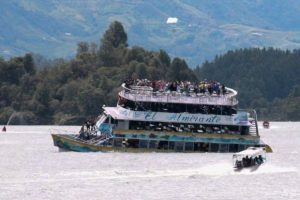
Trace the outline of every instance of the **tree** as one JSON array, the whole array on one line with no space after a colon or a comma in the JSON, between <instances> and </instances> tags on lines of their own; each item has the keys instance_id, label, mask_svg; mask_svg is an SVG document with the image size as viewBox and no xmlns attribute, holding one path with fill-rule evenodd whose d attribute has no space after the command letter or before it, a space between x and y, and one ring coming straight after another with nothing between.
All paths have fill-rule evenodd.
<instances>
[{"instance_id":1,"label":"tree","mask_svg":"<svg viewBox=\"0 0 300 200\"><path fill-rule=\"evenodd\" d=\"M15 84L19 84L20 78L26 73L24 67L23 58L21 57L14 57L16 58L11 58L7 66L7 69L5 71L5 79L2 81L7 81L7 82Z\"/></svg>"},{"instance_id":2,"label":"tree","mask_svg":"<svg viewBox=\"0 0 300 200\"><path fill-rule=\"evenodd\" d=\"M118 21L114 21L114 22L110 24L109 29L105 32L103 37L101 40L101 44L100 49L104 47L104 49L106 45L112 46L113 48L126 47L128 46L127 41L127 34L124 29L123 25L119 22Z\"/></svg>"},{"instance_id":3,"label":"tree","mask_svg":"<svg viewBox=\"0 0 300 200\"><path fill-rule=\"evenodd\" d=\"M77 46L77 55L75 56L78 56L85 53L89 53L89 43L87 42L79 42Z\"/></svg>"},{"instance_id":4,"label":"tree","mask_svg":"<svg viewBox=\"0 0 300 200\"><path fill-rule=\"evenodd\" d=\"M165 51L161 49L159 52L159 58L163 65L167 68L170 66L171 59L170 58L166 51Z\"/></svg>"},{"instance_id":5,"label":"tree","mask_svg":"<svg viewBox=\"0 0 300 200\"><path fill-rule=\"evenodd\" d=\"M36 72L34 61L32 55L27 53L28 54L25 54L23 62L24 63L24 67L25 71L31 75L35 74Z\"/></svg>"},{"instance_id":6,"label":"tree","mask_svg":"<svg viewBox=\"0 0 300 200\"><path fill-rule=\"evenodd\" d=\"M143 63L139 63L136 68L136 71L138 78L143 79L147 77L147 72L146 65Z\"/></svg>"},{"instance_id":7,"label":"tree","mask_svg":"<svg viewBox=\"0 0 300 200\"><path fill-rule=\"evenodd\" d=\"M127 45L128 47L127 40L127 35L121 23L117 21L114 21L109 27L109 28L104 34L103 38L101 39L101 43L99 51L100 64L102 64L109 67L115 66L119 66L122 62Z\"/></svg>"},{"instance_id":8,"label":"tree","mask_svg":"<svg viewBox=\"0 0 300 200\"><path fill-rule=\"evenodd\" d=\"M177 57L175 58L174 58L171 64L171 66L168 72L167 78L170 80L178 81L182 81L187 80L193 81L197 80L197 79L195 75L188 67L188 66L185 61Z\"/></svg>"}]
</instances>

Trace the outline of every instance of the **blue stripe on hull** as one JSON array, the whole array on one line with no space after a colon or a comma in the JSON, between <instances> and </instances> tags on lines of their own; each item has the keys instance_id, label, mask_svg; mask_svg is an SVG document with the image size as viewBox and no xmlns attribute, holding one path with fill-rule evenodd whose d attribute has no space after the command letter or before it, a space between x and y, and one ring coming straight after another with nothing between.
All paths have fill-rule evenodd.
<instances>
[{"instance_id":1,"label":"blue stripe on hull","mask_svg":"<svg viewBox=\"0 0 300 200\"><path fill-rule=\"evenodd\" d=\"M94 148L92 148L88 145L82 142L75 141L75 140L73 141L66 138L64 138L57 136L53 136L54 145L60 148L73 151L82 152L95 152L98 150Z\"/></svg>"},{"instance_id":2,"label":"blue stripe on hull","mask_svg":"<svg viewBox=\"0 0 300 200\"><path fill-rule=\"evenodd\" d=\"M124 133L124 138L131 139L150 140L162 140L178 142L180 141L185 142L194 142L211 143L230 144L255 145L260 143L260 139L258 138L253 139L235 138L220 138L222 137L217 138L209 137L211 138L205 137L199 137L185 136L187 137L173 135L171 136L164 135L164 136L155 135L155 137L151 137L148 133L147 135L139 134L138 135L130 133Z\"/></svg>"}]
</instances>

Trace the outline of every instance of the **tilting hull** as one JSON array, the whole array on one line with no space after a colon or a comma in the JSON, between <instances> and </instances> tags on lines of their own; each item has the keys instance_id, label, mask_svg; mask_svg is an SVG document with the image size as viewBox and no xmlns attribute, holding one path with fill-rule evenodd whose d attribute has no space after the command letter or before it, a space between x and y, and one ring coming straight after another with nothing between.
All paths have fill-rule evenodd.
<instances>
[{"instance_id":1,"label":"tilting hull","mask_svg":"<svg viewBox=\"0 0 300 200\"><path fill-rule=\"evenodd\" d=\"M206 137L205 135L192 137L193 136L167 136L158 136L143 134L138 135L128 134L128 133L123 135L119 134L115 134L107 143L97 143L80 139L74 135L64 134L52 134L54 145L62 149L80 152L96 152L100 151L105 152L111 151L124 152L226 152L235 152L240 151L250 146L262 146L267 148L267 152L272 152L271 148L257 139L253 140L242 138L226 138L225 136L221 138L211 136L211 134Z\"/></svg>"},{"instance_id":2,"label":"tilting hull","mask_svg":"<svg viewBox=\"0 0 300 200\"><path fill-rule=\"evenodd\" d=\"M52 138L54 143L54 146L56 146L62 149L71 151L82 152L89 152L106 151L110 151L113 150L108 147L103 146L99 146L87 143L86 141L79 139L74 135L62 134L52 134Z\"/></svg>"},{"instance_id":3,"label":"tilting hull","mask_svg":"<svg viewBox=\"0 0 300 200\"><path fill-rule=\"evenodd\" d=\"M122 85L123 90L119 92L117 106L113 107L102 106L103 112L95 121L87 121L80 131L78 136L63 134L53 134L54 145L60 148L75 151L84 152L109 151L142 152L148 151L167 152L236 152L241 151L251 146L256 147L265 147L268 152L272 151L270 147L262 142L259 135L257 121L257 115L255 110L245 110L237 109L238 102L236 98L237 94L235 90L226 87L217 82L212 82L202 81L199 83L168 81L162 81L138 80L128 79Z\"/></svg>"}]
</instances>

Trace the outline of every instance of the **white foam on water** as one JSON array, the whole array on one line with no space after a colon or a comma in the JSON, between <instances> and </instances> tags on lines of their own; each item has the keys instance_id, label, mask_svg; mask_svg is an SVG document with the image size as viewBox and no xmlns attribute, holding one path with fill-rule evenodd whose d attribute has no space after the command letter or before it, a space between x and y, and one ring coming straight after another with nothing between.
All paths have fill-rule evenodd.
<instances>
[{"instance_id":1,"label":"white foam on water","mask_svg":"<svg viewBox=\"0 0 300 200\"><path fill-rule=\"evenodd\" d=\"M253 175L270 174L289 173L294 173L298 171L296 168L292 167L285 167L277 166L266 163L259 166L249 167L251 168L245 168L239 171L236 171L235 175Z\"/></svg>"},{"instance_id":2,"label":"white foam on water","mask_svg":"<svg viewBox=\"0 0 300 200\"><path fill-rule=\"evenodd\" d=\"M270 173L274 174L275 173L286 173L297 172L298 170L296 168L292 167L283 167L274 165L267 163L266 163L262 165L257 169L259 170L254 171L254 173L265 174Z\"/></svg>"},{"instance_id":3,"label":"white foam on water","mask_svg":"<svg viewBox=\"0 0 300 200\"><path fill-rule=\"evenodd\" d=\"M94 171L81 171L65 172L61 172L57 174L53 177L48 174L38 174L36 178L32 179L25 179L16 181L12 180L5 180L1 182L4 184L21 184L25 183L48 182L68 182L84 180L99 180L103 179L110 180L142 179L153 179L167 177L171 178L182 177L191 177L195 178L199 176L218 176L247 175L253 175L287 173L291 173L299 171L293 167L285 167L277 166L266 163L260 166L251 168L245 168L239 171L235 171L230 163L226 162L221 163L211 164L203 166L199 168L179 169L168 169L164 170L158 169L134 170L126 170L118 169L102 171L92 170Z\"/></svg>"}]
</instances>

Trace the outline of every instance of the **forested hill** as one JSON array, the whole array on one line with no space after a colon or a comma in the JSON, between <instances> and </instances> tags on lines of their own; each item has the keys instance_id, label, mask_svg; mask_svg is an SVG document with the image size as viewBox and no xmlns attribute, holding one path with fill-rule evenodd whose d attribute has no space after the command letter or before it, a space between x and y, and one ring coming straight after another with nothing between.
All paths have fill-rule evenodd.
<instances>
[{"instance_id":1,"label":"forested hill","mask_svg":"<svg viewBox=\"0 0 300 200\"><path fill-rule=\"evenodd\" d=\"M286 51L271 48L267 49L262 49L254 48L252 49L241 49L234 51L230 51L221 56L216 56L213 62L205 62L202 67L196 67L195 72L199 79L217 80L237 90L241 108L255 108L258 112L260 119L285 120L300 120L300 50Z\"/></svg>"},{"instance_id":2,"label":"forested hill","mask_svg":"<svg viewBox=\"0 0 300 200\"><path fill-rule=\"evenodd\" d=\"M45 68L42 61L35 64L31 53L21 57L14 57L9 60L0 59L0 124L6 124L12 115L11 124L81 124L88 118L98 115L103 104L110 106L115 106L117 101L117 94L120 89L120 85L126 78L147 78L153 80L163 79L168 80L216 80L238 90L239 96L240 108L254 108L258 111L259 119L280 120L300 120L300 49L292 52L273 49L243 49L229 52L221 56L217 56L213 62L208 62L192 71L183 59L177 58L171 59L167 52L163 50L157 51L150 51L138 46L128 47L128 37L121 23L116 21L111 24L102 37L100 44L82 42L78 44L76 57L70 60L58 59L47 63Z\"/></svg>"},{"instance_id":3,"label":"forested hill","mask_svg":"<svg viewBox=\"0 0 300 200\"><path fill-rule=\"evenodd\" d=\"M51 63L52 67L35 66L32 55L27 54L23 57L15 57L8 60L0 59L0 124L6 124L10 116L14 116L11 121L11 124L80 124L90 117L94 117L99 114L103 104L110 106L115 106L117 102L117 94L123 81L128 78L146 78L156 80L160 79L173 80L196 80L196 76L188 67L185 61L179 58L171 59L165 51L161 50L157 52L145 50L141 47L136 46L128 48L127 35L121 23L117 22L113 22L109 27L102 37L100 45L94 43L82 42L78 44L76 57L69 61L62 59L55 60Z\"/></svg>"},{"instance_id":4,"label":"forested hill","mask_svg":"<svg viewBox=\"0 0 300 200\"><path fill-rule=\"evenodd\" d=\"M153 50L165 49L173 57L177 56L185 59L192 69L206 60L212 60L216 54L222 54L231 49L269 46L286 49L300 48L300 5L299 0L190 0L89 0L0 0L0 56L7 58L29 52L39 53L48 58L73 58L76 54L76 44L80 41L88 41L99 42L99 35L103 34L107 26L114 20L121 21L129 34L129 45L138 45ZM176 17L179 21L175 24L166 24L168 17Z\"/></svg>"}]
</instances>

